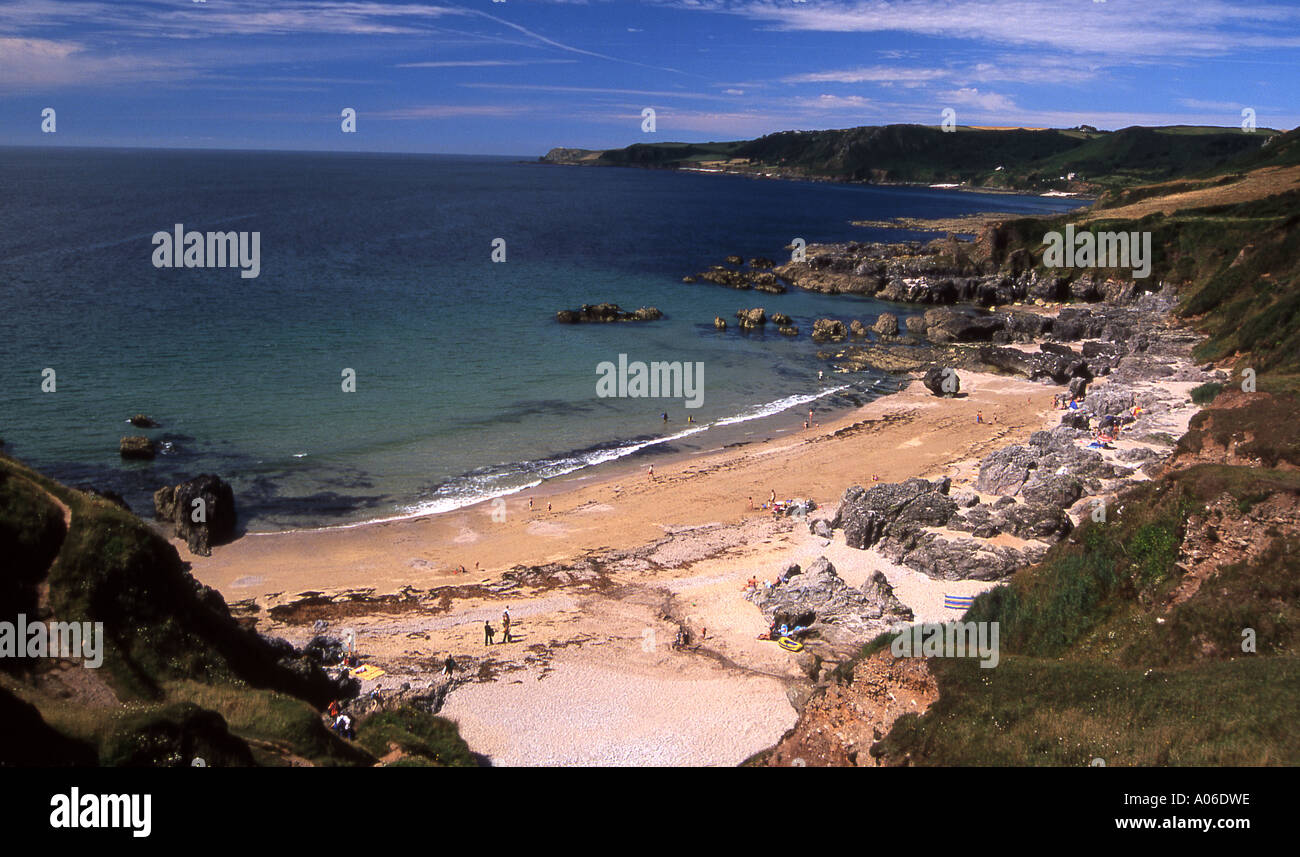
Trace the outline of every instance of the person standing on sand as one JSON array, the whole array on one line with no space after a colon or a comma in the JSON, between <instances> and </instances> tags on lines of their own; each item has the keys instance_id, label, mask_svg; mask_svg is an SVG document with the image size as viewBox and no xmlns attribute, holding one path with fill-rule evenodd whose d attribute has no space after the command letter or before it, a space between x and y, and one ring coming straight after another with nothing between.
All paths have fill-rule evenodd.
<instances>
[{"instance_id":1,"label":"person standing on sand","mask_svg":"<svg viewBox=\"0 0 1300 857\"><path fill-rule=\"evenodd\" d=\"M489 621L485 620L484 624L485 646L489 646L493 644L493 641L495 632Z\"/></svg>"},{"instance_id":2,"label":"person standing on sand","mask_svg":"<svg viewBox=\"0 0 1300 857\"><path fill-rule=\"evenodd\" d=\"M776 501L776 493L773 488L770 493L769 503L774 505Z\"/></svg>"},{"instance_id":3,"label":"person standing on sand","mask_svg":"<svg viewBox=\"0 0 1300 857\"><path fill-rule=\"evenodd\" d=\"M755 509L754 502L752 496L748 497L749 503L749 508L751 511Z\"/></svg>"},{"instance_id":4,"label":"person standing on sand","mask_svg":"<svg viewBox=\"0 0 1300 857\"><path fill-rule=\"evenodd\" d=\"M650 464L648 470L648 476L651 481L654 481L655 477L653 464Z\"/></svg>"},{"instance_id":5,"label":"person standing on sand","mask_svg":"<svg viewBox=\"0 0 1300 857\"><path fill-rule=\"evenodd\" d=\"M975 423L979 424L983 423L982 411L977 411Z\"/></svg>"},{"instance_id":6,"label":"person standing on sand","mask_svg":"<svg viewBox=\"0 0 1300 857\"><path fill-rule=\"evenodd\" d=\"M503 634L503 643L511 643L510 626L510 615L507 607L503 612L502 622L503 626L502 632Z\"/></svg>"}]
</instances>

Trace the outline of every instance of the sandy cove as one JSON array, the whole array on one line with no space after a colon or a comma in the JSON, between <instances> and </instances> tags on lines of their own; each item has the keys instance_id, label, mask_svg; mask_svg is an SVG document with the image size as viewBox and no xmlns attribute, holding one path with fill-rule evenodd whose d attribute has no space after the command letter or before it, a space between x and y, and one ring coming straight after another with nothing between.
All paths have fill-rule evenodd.
<instances>
[{"instance_id":1,"label":"sandy cove","mask_svg":"<svg viewBox=\"0 0 1300 857\"><path fill-rule=\"evenodd\" d=\"M918 382L825 425L786 436L657 465L655 481L642 472L569 481L529 510L527 493L508 498L505 521L494 521L489 502L445 514L351 527L245 537L192 560L195 577L217 589L262 631L304 645L322 618L332 634L354 630L364 659L390 672L362 690L450 686L440 712L458 722L469 745L498 764L734 764L776 742L796 721L796 706L808 695L808 660L755 637L767 628L759 610L739 594L750 575L771 579L790 561L805 565L825 554L854 587L879 568L920 622L941 620L943 594L975 594L994 584L977 581L939 581L846 546L838 530L832 543L812 535L801 521L749 510L749 499L811 497L821 506L834 505L849 484L951 474L955 488L971 481L978 458L1058 421L1050 405L1058 388L1007 377L962 371L962 397L938 400ZM576 577L567 571L520 585L511 567L585 561L594 572ZM484 646L483 621L500 629L501 610L510 607L516 643ZM669 645L681 624L696 634L695 647L680 651ZM449 683L437 674L449 654L459 666Z\"/></svg>"}]
</instances>

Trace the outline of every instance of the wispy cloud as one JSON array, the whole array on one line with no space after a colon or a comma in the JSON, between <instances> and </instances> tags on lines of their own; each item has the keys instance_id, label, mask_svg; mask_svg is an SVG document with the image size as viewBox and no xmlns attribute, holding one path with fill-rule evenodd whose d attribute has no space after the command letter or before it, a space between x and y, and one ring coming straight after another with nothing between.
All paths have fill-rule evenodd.
<instances>
[{"instance_id":1,"label":"wispy cloud","mask_svg":"<svg viewBox=\"0 0 1300 857\"><path fill-rule=\"evenodd\" d=\"M458 60L399 63L394 66L398 68L467 68L490 67L507 67L548 64L574 64L578 60L552 59L536 59L534 60Z\"/></svg>"},{"instance_id":2,"label":"wispy cloud","mask_svg":"<svg viewBox=\"0 0 1300 857\"><path fill-rule=\"evenodd\" d=\"M1221 54L1242 47L1300 47L1300 7L1210 0L1112 0L1103 4L1069 0L915 0L907 3L869 0L841 3L824 2L791 3L780 0L668 0L677 8L738 15L781 30L850 33L905 33L947 40L972 40L997 45L1035 46L1098 55L1196 56Z\"/></svg>"}]
</instances>

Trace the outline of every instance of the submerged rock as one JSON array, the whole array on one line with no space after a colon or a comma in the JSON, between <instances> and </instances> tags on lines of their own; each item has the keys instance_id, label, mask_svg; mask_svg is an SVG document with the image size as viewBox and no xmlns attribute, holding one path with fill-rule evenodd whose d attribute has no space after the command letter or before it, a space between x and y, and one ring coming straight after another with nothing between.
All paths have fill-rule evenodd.
<instances>
[{"instance_id":1,"label":"submerged rock","mask_svg":"<svg viewBox=\"0 0 1300 857\"><path fill-rule=\"evenodd\" d=\"M631 312L624 311L615 303L602 303L595 305L584 305L576 310L561 310L556 313L556 321L567 324L588 323L627 322L656 320L663 317L662 311L654 307L643 307Z\"/></svg>"},{"instance_id":2,"label":"submerged rock","mask_svg":"<svg viewBox=\"0 0 1300 857\"><path fill-rule=\"evenodd\" d=\"M156 455L156 446L151 439L141 436L122 437L119 446L119 452L122 459L137 460L152 460Z\"/></svg>"}]
</instances>

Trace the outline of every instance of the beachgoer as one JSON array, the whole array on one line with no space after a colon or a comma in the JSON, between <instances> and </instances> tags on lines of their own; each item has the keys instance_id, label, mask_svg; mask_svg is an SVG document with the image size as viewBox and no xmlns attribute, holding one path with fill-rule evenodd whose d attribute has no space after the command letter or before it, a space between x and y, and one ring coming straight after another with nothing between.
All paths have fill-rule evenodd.
<instances>
[{"instance_id":1,"label":"beachgoer","mask_svg":"<svg viewBox=\"0 0 1300 857\"><path fill-rule=\"evenodd\" d=\"M776 500L776 493L773 488L770 493L769 503L775 504Z\"/></svg>"},{"instance_id":2,"label":"beachgoer","mask_svg":"<svg viewBox=\"0 0 1300 857\"><path fill-rule=\"evenodd\" d=\"M547 506L547 511L550 512L552 511L552 503L548 501Z\"/></svg>"},{"instance_id":3,"label":"beachgoer","mask_svg":"<svg viewBox=\"0 0 1300 857\"><path fill-rule=\"evenodd\" d=\"M484 625L485 645L492 645L494 641L495 630L491 626L489 621L485 620Z\"/></svg>"},{"instance_id":4,"label":"beachgoer","mask_svg":"<svg viewBox=\"0 0 1300 857\"><path fill-rule=\"evenodd\" d=\"M448 655L444 664L443 674L451 676L456 667L456 665L452 656Z\"/></svg>"},{"instance_id":5,"label":"beachgoer","mask_svg":"<svg viewBox=\"0 0 1300 857\"><path fill-rule=\"evenodd\" d=\"M808 416L808 420L809 424L812 424L814 418L813 415L813 410L810 408Z\"/></svg>"},{"instance_id":6,"label":"beachgoer","mask_svg":"<svg viewBox=\"0 0 1300 857\"><path fill-rule=\"evenodd\" d=\"M341 712L339 704L336 700L329 702L328 710L329 716L336 719Z\"/></svg>"},{"instance_id":7,"label":"beachgoer","mask_svg":"<svg viewBox=\"0 0 1300 857\"><path fill-rule=\"evenodd\" d=\"M533 498L530 497L528 500L528 508L531 512L532 511L534 507L534 503Z\"/></svg>"},{"instance_id":8,"label":"beachgoer","mask_svg":"<svg viewBox=\"0 0 1300 857\"><path fill-rule=\"evenodd\" d=\"M668 416L666 412L663 412L662 415L663 422L667 422L668 420Z\"/></svg>"},{"instance_id":9,"label":"beachgoer","mask_svg":"<svg viewBox=\"0 0 1300 857\"><path fill-rule=\"evenodd\" d=\"M503 643L510 643L512 640L510 633L510 615L507 607L503 612L502 622L503 626L502 632L503 636Z\"/></svg>"},{"instance_id":10,"label":"beachgoer","mask_svg":"<svg viewBox=\"0 0 1300 857\"><path fill-rule=\"evenodd\" d=\"M975 423L979 424L983 422L982 411L977 411Z\"/></svg>"},{"instance_id":11,"label":"beachgoer","mask_svg":"<svg viewBox=\"0 0 1300 857\"><path fill-rule=\"evenodd\" d=\"M819 370L818 374L818 378L819 380L823 380L824 375L822 370Z\"/></svg>"}]
</instances>

